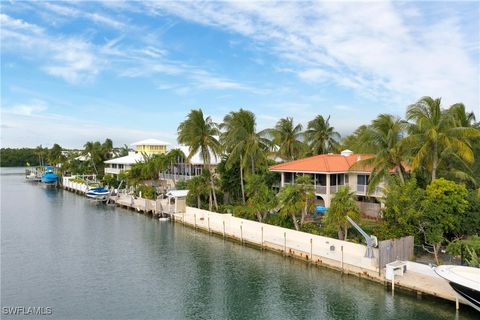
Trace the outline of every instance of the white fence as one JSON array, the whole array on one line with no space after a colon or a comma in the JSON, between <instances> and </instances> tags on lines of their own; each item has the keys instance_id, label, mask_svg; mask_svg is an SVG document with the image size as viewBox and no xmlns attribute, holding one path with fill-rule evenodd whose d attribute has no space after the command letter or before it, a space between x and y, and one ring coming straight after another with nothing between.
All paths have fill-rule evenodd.
<instances>
[{"instance_id":1,"label":"white fence","mask_svg":"<svg viewBox=\"0 0 480 320\"><path fill-rule=\"evenodd\" d=\"M87 192L88 188L88 186L84 183L79 183L71 181L71 180L75 178L75 176L70 176L72 177L63 177L62 183L64 187L70 189L84 193Z\"/></svg>"},{"instance_id":2,"label":"white fence","mask_svg":"<svg viewBox=\"0 0 480 320\"><path fill-rule=\"evenodd\" d=\"M325 263L337 268L348 269L355 272L369 271L378 272L378 249L374 248L374 254L375 258L371 259L365 257L366 249L365 245L357 244L332 238L324 237L249 220L234 217L230 214L220 214L190 207L187 207L186 213L179 214L175 214L175 218L183 221L187 224L226 236L235 238L243 242L247 242L280 251L319 263Z\"/></svg>"}]
</instances>

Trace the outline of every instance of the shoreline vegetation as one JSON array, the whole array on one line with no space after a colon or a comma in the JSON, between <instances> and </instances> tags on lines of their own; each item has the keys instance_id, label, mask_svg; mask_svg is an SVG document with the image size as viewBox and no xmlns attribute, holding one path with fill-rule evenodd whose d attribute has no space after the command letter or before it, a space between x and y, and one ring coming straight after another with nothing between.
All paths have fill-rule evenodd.
<instances>
[{"instance_id":1,"label":"shoreline vegetation","mask_svg":"<svg viewBox=\"0 0 480 320\"><path fill-rule=\"evenodd\" d=\"M281 118L273 128L257 131L255 114L245 109L229 112L218 125L200 109L193 109L178 126L178 142L190 148L190 154L185 155L177 148L167 154L144 157L144 162L133 165L132 169L117 176L103 175L105 160L128 154L128 146L114 149L112 140L107 139L103 142L86 142L84 150L66 151L56 143L51 149L43 148L1 149L1 166L41 165L47 163L59 166L60 173L81 174L96 173L106 185L116 187L122 179L138 193L153 199L157 196L156 187L161 173L169 168L176 159L183 158L189 159L199 152L205 166L202 175L177 183L176 189L190 189L186 202L190 206L217 212L229 212L239 217L311 233L359 243L364 240L346 222L347 214L368 233L377 236L379 240L409 236L415 236L416 255L431 254L438 265L441 261L443 249L455 256L463 255L467 264L480 268L480 160L480 124L473 113L466 112L464 104L458 103L443 109L440 98L424 97L407 107L405 119L382 113L368 125L363 125L350 135L342 138L330 124L330 117L316 116L304 127L290 118ZM369 177L368 192L372 192L381 182L385 183L381 220L376 221L363 219L355 202L355 196L348 187L338 190L324 218L313 214L315 206L313 185L308 176L298 178L295 183L278 190L277 184L280 179L278 173L269 171L269 167L279 161L290 161L318 154L337 153L345 149L364 154L374 154L372 158L359 161L358 165L370 165L373 169ZM222 161L214 168L211 161L217 157Z\"/></svg>"}]
</instances>

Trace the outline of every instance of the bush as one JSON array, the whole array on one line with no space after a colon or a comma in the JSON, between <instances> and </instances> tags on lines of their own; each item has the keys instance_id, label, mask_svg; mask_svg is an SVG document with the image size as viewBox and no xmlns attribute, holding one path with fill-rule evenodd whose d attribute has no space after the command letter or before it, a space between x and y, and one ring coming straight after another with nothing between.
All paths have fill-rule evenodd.
<instances>
[{"instance_id":1,"label":"bush","mask_svg":"<svg viewBox=\"0 0 480 320\"><path fill-rule=\"evenodd\" d=\"M447 247L447 252L454 255L458 256L461 255L461 250L462 244L464 247L468 247L473 250L478 254L480 255L480 236L472 236L471 238L467 239L461 239L455 240L449 243Z\"/></svg>"},{"instance_id":2,"label":"bush","mask_svg":"<svg viewBox=\"0 0 480 320\"><path fill-rule=\"evenodd\" d=\"M86 182L85 180L77 177L73 179L68 180L71 182L76 183L80 183L85 184Z\"/></svg>"},{"instance_id":3,"label":"bush","mask_svg":"<svg viewBox=\"0 0 480 320\"><path fill-rule=\"evenodd\" d=\"M310 222L309 222L300 226L300 231L309 233L317 235L321 235L322 233L321 229L318 224Z\"/></svg>"},{"instance_id":4,"label":"bush","mask_svg":"<svg viewBox=\"0 0 480 320\"><path fill-rule=\"evenodd\" d=\"M155 200L156 198L156 191L154 187L144 185L140 185L138 186L137 187L135 193L136 196L140 196L140 192L141 193L141 197L144 198L152 200Z\"/></svg>"}]
</instances>

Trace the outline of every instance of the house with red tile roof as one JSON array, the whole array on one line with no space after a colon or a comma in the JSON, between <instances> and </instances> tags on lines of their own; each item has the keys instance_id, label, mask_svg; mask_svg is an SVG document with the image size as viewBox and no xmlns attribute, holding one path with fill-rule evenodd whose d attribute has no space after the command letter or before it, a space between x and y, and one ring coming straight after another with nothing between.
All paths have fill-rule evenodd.
<instances>
[{"instance_id":1,"label":"house with red tile roof","mask_svg":"<svg viewBox=\"0 0 480 320\"><path fill-rule=\"evenodd\" d=\"M373 154L355 154L349 150L345 150L338 154L323 154L275 165L270 167L270 171L281 173L280 187L283 188L284 186L295 182L296 177L300 175L310 175L314 185L317 203L329 207L332 199L337 190L342 187L348 185L350 189L357 195L357 202L363 215L372 218L378 218L381 206L379 198L383 197L382 188L382 183L371 193L367 194L368 180L373 167L354 165L359 161L373 157Z\"/></svg>"}]
</instances>

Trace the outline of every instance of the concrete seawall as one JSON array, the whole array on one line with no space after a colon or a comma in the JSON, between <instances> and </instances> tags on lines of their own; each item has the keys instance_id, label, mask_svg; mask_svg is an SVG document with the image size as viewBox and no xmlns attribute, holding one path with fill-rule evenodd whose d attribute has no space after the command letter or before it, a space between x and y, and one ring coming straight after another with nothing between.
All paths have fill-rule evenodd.
<instances>
[{"instance_id":1,"label":"concrete seawall","mask_svg":"<svg viewBox=\"0 0 480 320\"><path fill-rule=\"evenodd\" d=\"M392 284L385 277L385 269L378 268L378 249L374 248L374 258L365 258L366 246L336 239L316 235L235 217L230 214L221 214L191 207L187 207L186 212L178 213L171 212L167 200L151 200L140 198L136 198L130 195L119 195L113 199L117 206L133 209L139 212L157 214L168 211L175 222L179 222L196 229L211 233L246 244L269 250L317 265L335 269L344 273L356 275L386 285ZM407 272L402 276L396 276L394 280L395 288L416 292L417 296L428 295L455 302L458 298L448 282L440 277L428 266L410 261L407 261ZM86 190L86 185L64 181L64 188L73 192L83 194ZM461 298L459 303L466 303ZM451 307L455 307L454 302Z\"/></svg>"},{"instance_id":2,"label":"concrete seawall","mask_svg":"<svg viewBox=\"0 0 480 320\"><path fill-rule=\"evenodd\" d=\"M392 282L385 279L385 269L378 269L378 249L374 248L374 259L365 258L366 246L336 239L315 235L235 217L230 214L221 214L195 208L187 207L186 212L172 214L173 219L178 222L206 232L212 233L247 244L276 252L314 264L338 270L342 272L359 276L390 286ZM406 290L415 292L418 296L427 295L455 302L458 297L447 281L436 274L433 269L426 265L407 261L407 270L403 276L395 276L394 281L395 287ZM459 303L466 303L463 299L459 299ZM454 302L451 307L455 307Z\"/></svg>"}]
</instances>

